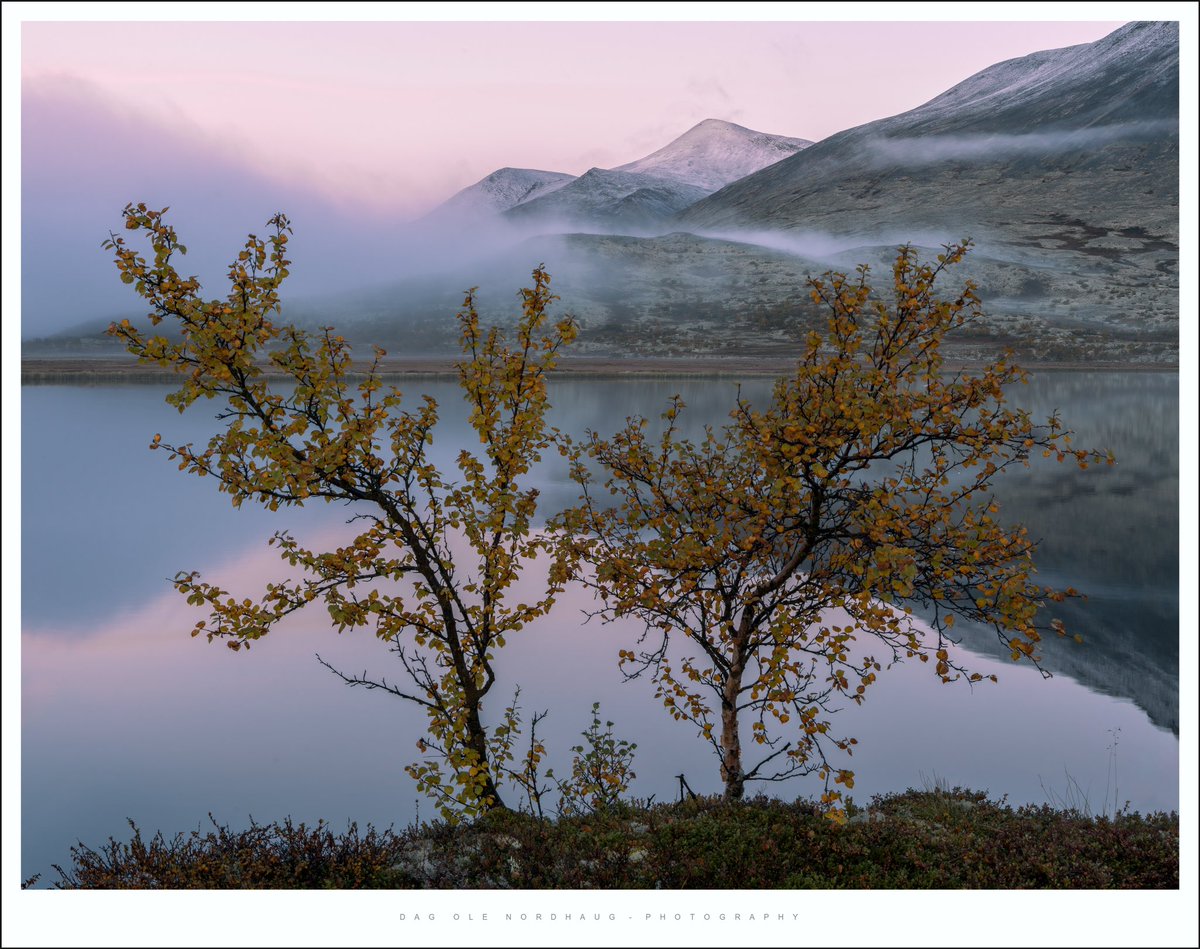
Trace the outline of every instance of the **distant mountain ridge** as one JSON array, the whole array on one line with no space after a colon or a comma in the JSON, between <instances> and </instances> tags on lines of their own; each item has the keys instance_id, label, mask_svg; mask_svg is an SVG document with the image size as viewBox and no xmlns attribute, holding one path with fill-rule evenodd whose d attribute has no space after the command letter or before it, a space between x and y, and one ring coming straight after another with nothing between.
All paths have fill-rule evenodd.
<instances>
[{"instance_id":1,"label":"distant mountain ridge","mask_svg":"<svg viewBox=\"0 0 1200 949\"><path fill-rule=\"evenodd\" d=\"M718 188L780 160L813 143L808 140L759 132L723 120L706 119L652 154L613 169L594 168L577 177L563 173L503 167L461 191L426 216L426 221L442 221L501 215L511 223L611 231L651 229Z\"/></svg>"}]
</instances>

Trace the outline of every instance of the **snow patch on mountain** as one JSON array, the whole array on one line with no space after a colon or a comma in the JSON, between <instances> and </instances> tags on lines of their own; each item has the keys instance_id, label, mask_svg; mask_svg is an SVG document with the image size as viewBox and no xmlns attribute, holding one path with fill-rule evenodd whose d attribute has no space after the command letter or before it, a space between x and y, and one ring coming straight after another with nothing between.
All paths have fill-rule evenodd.
<instances>
[{"instance_id":1,"label":"snow patch on mountain","mask_svg":"<svg viewBox=\"0 0 1200 949\"><path fill-rule=\"evenodd\" d=\"M808 140L761 133L727 121L707 118L664 147L643 158L617 167L614 171L645 174L675 181L713 192L736 180L790 156L814 143Z\"/></svg>"},{"instance_id":2,"label":"snow patch on mountain","mask_svg":"<svg viewBox=\"0 0 1200 949\"><path fill-rule=\"evenodd\" d=\"M436 208L428 217L459 216L472 216L482 214L499 214L525 202L533 200L563 187L576 179L574 175L550 171L506 167L497 170L474 184L460 191Z\"/></svg>"}]
</instances>

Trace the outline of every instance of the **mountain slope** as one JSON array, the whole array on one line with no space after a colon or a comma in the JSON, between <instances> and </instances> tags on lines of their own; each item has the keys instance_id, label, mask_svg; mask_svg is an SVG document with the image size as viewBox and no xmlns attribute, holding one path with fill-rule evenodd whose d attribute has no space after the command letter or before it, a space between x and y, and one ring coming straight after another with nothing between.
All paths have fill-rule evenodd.
<instances>
[{"instance_id":1,"label":"mountain slope","mask_svg":"<svg viewBox=\"0 0 1200 949\"><path fill-rule=\"evenodd\" d=\"M1041 52L992 66L910 112L844 131L727 187L684 211L678 219L686 227L713 230L744 228L810 229L842 234L878 234L881 228L934 229L959 237L968 228L976 237L995 231L1024 244L1038 245L1033 233L1012 235L1013 224L1035 218L1034 231L1081 220L1108 233L1131 227L1170 236L1177 232L1178 92L1178 24L1133 23L1092 44ZM1075 237L1087 241L1086 228Z\"/></svg>"},{"instance_id":2,"label":"mountain slope","mask_svg":"<svg viewBox=\"0 0 1200 949\"><path fill-rule=\"evenodd\" d=\"M552 192L570 183L576 177L567 173L506 167L497 170L474 184L460 191L425 216L425 221L501 213L522 203Z\"/></svg>"},{"instance_id":3,"label":"mountain slope","mask_svg":"<svg viewBox=\"0 0 1200 949\"><path fill-rule=\"evenodd\" d=\"M992 65L910 113L910 130L928 134L952 130L959 132L996 126L1032 129L1060 126L1075 127L1178 117L1178 25L1173 23L1132 23L1090 44L1040 52Z\"/></svg>"}]
</instances>

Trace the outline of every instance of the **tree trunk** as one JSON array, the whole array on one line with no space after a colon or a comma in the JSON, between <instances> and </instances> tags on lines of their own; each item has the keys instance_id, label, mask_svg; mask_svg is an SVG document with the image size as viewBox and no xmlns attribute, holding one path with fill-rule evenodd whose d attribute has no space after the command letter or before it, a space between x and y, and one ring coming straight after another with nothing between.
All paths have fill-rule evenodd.
<instances>
[{"instance_id":1,"label":"tree trunk","mask_svg":"<svg viewBox=\"0 0 1200 949\"><path fill-rule=\"evenodd\" d=\"M726 800L738 801L743 798L745 779L743 769L737 706L744 669L744 659L735 646L735 656L725 680L721 704L721 749L722 753L721 775L725 785L724 796Z\"/></svg>"},{"instance_id":2,"label":"tree trunk","mask_svg":"<svg viewBox=\"0 0 1200 949\"><path fill-rule=\"evenodd\" d=\"M480 721L478 709L478 696L473 696L470 701L467 719L467 744L476 754L480 766L486 766L485 779L481 793L481 799L491 798L493 803L484 807L485 810L504 810L508 809L500 796L488 758L487 735Z\"/></svg>"}]
</instances>

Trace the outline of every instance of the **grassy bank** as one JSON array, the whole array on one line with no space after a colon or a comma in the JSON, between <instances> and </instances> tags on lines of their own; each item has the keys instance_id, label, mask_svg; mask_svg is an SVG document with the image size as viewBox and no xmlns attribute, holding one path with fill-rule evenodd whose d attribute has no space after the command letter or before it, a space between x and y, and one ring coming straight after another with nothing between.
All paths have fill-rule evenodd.
<instances>
[{"instance_id":1,"label":"grassy bank","mask_svg":"<svg viewBox=\"0 0 1200 949\"><path fill-rule=\"evenodd\" d=\"M494 814L468 825L428 824L404 830L334 832L326 824L308 827L287 821L236 832L224 827L144 841L137 831L129 842L111 839L103 848L73 847L71 868L56 868L57 888L598 888L602 889L987 888L1177 888L1179 884L1179 820L1176 814L1126 814L1110 820L1044 806L1013 808L978 792L908 790L848 808L849 822L839 826L823 817L812 803L758 799L734 806L711 798L649 807L626 805L592 815L543 820L512 812Z\"/></svg>"}]
</instances>

